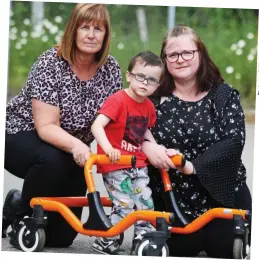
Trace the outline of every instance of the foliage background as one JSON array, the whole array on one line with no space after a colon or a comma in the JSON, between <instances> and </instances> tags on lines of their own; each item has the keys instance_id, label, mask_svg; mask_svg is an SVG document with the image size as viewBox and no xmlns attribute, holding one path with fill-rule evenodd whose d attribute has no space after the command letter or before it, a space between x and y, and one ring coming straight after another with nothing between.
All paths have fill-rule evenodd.
<instances>
[{"instance_id":1,"label":"foliage background","mask_svg":"<svg viewBox=\"0 0 259 260\"><path fill-rule=\"evenodd\" d=\"M207 47L211 57L220 69L225 80L231 85L239 90L241 95L241 101L246 108L253 108L255 105L256 83L256 76L258 17L258 11L249 9L206 8L184 7L176 7L176 23L182 23L196 30ZM38 28L34 28L31 21L31 8L32 2L22 2L16 1L10 3L10 26L8 89L8 95L12 96L18 93L25 82L29 71L32 65L39 55L47 49L57 44L61 39L65 25L71 11L75 4L69 3L44 3L44 19L42 23L42 31ZM167 24L168 8L163 6L107 5L111 15L112 29L112 37L111 54L116 57L121 67L124 76L131 57L140 51L146 50L150 50L159 55L162 41L167 31ZM148 42L144 45L140 38L136 14L137 8L143 8L146 14L148 34Z\"/></svg>"}]
</instances>

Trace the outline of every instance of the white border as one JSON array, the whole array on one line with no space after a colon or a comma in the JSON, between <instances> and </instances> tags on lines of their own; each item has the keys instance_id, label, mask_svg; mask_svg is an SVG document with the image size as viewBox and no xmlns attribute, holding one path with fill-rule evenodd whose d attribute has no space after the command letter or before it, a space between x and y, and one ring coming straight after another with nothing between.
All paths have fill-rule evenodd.
<instances>
[{"instance_id":1,"label":"white border","mask_svg":"<svg viewBox=\"0 0 259 260\"><path fill-rule=\"evenodd\" d=\"M35 2L56 2L79 3L85 3L89 2L94 3L119 4L130 5L142 5L165 6L175 6L202 7L208 7L215 8L213 7L226 8L249 9L259 9L259 2L254 0L238 1L214 0L209 1L207 0L172 0L144 0L137 2L139 1L123 0L120 1L116 0L101 0L103 1L93 0L89 1L83 0L46 0L40 1L36 0ZM20 0L23 1L27 1L25 0ZM27 0L30 1L32 0Z\"/></svg>"},{"instance_id":2,"label":"white border","mask_svg":"<svg viewBox=\"0 0 259 260\"><path fill-rule=\"evenodd\" d=\"M253 260L258 259L259 254L259 250L257 246L257 241L256 241L259 237L259 225L257 220L259 219L259 209L258 205L259 201L259 194L257 191L256 183L257 185L259 182L259 177L257 173L259 172L259 166L257 163L257 153L259 150L259 138L258 134L256 134L259 130L259 122L258 118L259 108L259 25L258 28L258 34L257 55L257 69L256 100L256 113L257 117L255 121L255 127L254 134L255 132L254 141L254 158L253 179L253 198L252 211L253 209L252 218L252 222L251 243L251 259ZM258 26L259 24L259 15L258 17Z\"/></svg>"},{"instance_id":3,"label":"white border","mask_svg":"<svg viewBox=\"0 0 259 260\"><path fill-rule=\"evenodd\" d=\"M0 15L1 35L0 33L1 41L1 57L0 61L1 71L1 88L0 103L1 107L0 112L0 121L1 125L0 130L0 143L1 141L0 157L4 159L4 142L5 120L6 90L7 83L8 49L8 39L9 17L9 1L3 0L1 2ZM178 6L201 7L235 8L250 9L259 9L259 1L251 0L242 1L210 0L212 1L204 0L179 0L172 0L168 1L162 0L142 0L140 5L169 6ZM252 239L252 246L251 259L253 260L258 259L259 251L256 240L259 238L259 227L258 223L259 215L258 210L259 196L259 192L253 192L253 216ZM44 253L30 253L6 252L0 251L0 259L7 259L13 257L21 259L36 259L34 258L45 260L46 256ZM122 256L110 256L94 255L74 254L63 254L47 253L47 257L50 259L54 259L56 257L60 257L63 259L71 259L71 257L75 257L78 259L92 258L92 257L100 259L105 256L105 259L121 258ZM139 3L134 3L131 1L124 0L119 1L113 0L104 0L100 1L92 0L91 2L99 3L100 2L110 4L126 4L130 5L134 4L139 5ZM253 190L257 191L255 183L259 183L259 178L257 173L259 172L259 166L255 163L254 165L253 184ZM254 155L256 156L259 149L259 138L255 134L254 148ZM63 1L57 0L56 1L51 0L42 2L68 2L72 3L83 2L88 2L84 0L80 0L76 1L72 0L68 1L64 0ZM257 83L256 92L259 92L259 60L257 55L258 62L257 69ZM255 128L255 133L259 130L259 123L256 119ZM259 109L259 98L256 94L256 108ZM4 168L3 159L0 162L0 166L2 170L2 177ZM136 257L126 256L122 257L125 258L130 257L130 259L137 259ZM3 179L1 176L1 186L3 192ZM0 201L2 206L2 192L0 192ZM0 210L0 217L2 217L2 210ZM178 258L181 259L193 259L191 258ZM254 162L257 161L255 156ZM145 257L141 259L148 259Z\"/></svg>"}]
</instances>

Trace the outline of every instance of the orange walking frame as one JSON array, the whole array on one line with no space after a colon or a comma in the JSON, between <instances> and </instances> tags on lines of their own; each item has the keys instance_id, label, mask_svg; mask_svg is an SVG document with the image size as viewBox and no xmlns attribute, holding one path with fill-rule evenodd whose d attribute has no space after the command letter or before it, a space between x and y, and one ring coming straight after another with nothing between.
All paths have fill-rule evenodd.
<instances>
[{"instance_id":1,"label":"orange walking frame","mask_svg":"<svg viewBox=\"0 0 259 260\"><path fill-rule=\"evenodd\" d=\"M63 217L76 232L89 236L104 237L113 237L119 235L139 220L148 221L155 227L157 226L157 219L163 219L171 233L186 234L192 233L200 229L215 218L230 219L236 219L241 223L237 229L237 235L241 236L243 242L244 233L240 232L240 225L244 230L244 225L250 217L250 212L246 210L242 210L229 208L212 208L190 223L184 217L176 206L174 197L172 184L168 173L165 169L161 169L160 172L165 192L169 192L175 212L176 213L145 210L134 211L119 221L116 225L112 226L102 207L112 207L112 201L107 197L100 197L100 193L96 189L94 179L92 173L92 169L93 165L106 164L111 164L109 158L105 155L92 154L84 167L84 174L88 192L87 197L36 197L31 199L30 206L35 209L34 217L37 219L37 208L41 216L43 211L55 211L62 215ZM89 216L86 222L82 223L74 214L69 207L89 207ZM135 168L136 162L136 156L130 156L122 155L120 159L115 163L123 165L130 165ZM171 157L172 162L177 166L182 166L185 160L182 154ZM183 227L173 227L175 215L182 221ZM239 252L237 257L244 253L244 242L240 247ZM40 251L45 245L41 245L43 247L33 251ZM37 227L42 227L40 223Z\"/></svg>"}]
</instances>

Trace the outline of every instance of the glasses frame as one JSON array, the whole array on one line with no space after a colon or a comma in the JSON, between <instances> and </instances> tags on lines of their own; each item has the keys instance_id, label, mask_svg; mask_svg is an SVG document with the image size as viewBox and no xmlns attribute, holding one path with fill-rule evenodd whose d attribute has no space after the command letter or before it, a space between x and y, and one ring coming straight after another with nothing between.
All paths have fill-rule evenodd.
<instances>
[{"instance_id":1,"label":"glasses frame","mask_svg":"<svg viewBox=\"0 0 259 260\"><path fill-rule=\"evenodd\" d=\"M193 59L194 57L194 55L196 51L198 52L199 50L186 50L180 53L175 52L175 54L179 55L178 56L175 62L174 60L173 62L168 60L168 55L172 53L170 53L166 54L166 60L170 63L174 63L178 61L179 60L179 56L181 56L184 61L189 61ZM188 59L185 59L182 54L185 52L192 52L192 58Z\"/></svg>"},{"instance_id":2,"label":"glasses frame","mask_svg":"<svg viewBox=\"0 0 259 260\"><path fill-rule=\"evenodd\" d=\"M135 79L140 82L144 82L146 79L147 84L152 86L157 86L162 82L158 81L157 80L156 84L150 84L149 81L150 78L145 76L144 75L144 79L142 80L137 79L137 76L139 76L139 74L131 73L133 72L127 72L131 75L134 76Z\"/></svg>"}]
</instances>

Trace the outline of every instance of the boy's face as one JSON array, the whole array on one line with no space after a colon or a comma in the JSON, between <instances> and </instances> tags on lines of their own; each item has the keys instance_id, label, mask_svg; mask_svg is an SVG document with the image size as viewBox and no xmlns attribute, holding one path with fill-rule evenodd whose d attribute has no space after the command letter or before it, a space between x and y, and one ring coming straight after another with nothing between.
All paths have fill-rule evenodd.
<instances>
[{"instance_id":1,"label":"boy's face","mask_svg":"<svg viewBox=\"0 0 259 260\"><path fill-rule=\"evenodd\" d=\"M158 87L159 86L162 72L162 69L158 66L151 66L142 64L138 62L137 61L134 67L131 72L127 72L126 75L126 79L129 85L129 89L138 97L140 98L144 98L149 96L153 94L154 92Z\"/></svg>"}]
</instances>

